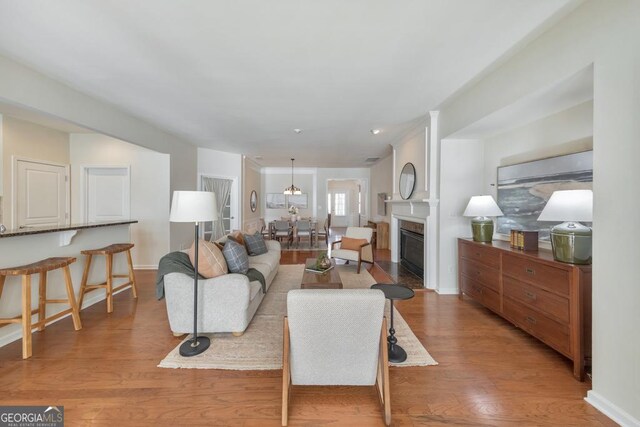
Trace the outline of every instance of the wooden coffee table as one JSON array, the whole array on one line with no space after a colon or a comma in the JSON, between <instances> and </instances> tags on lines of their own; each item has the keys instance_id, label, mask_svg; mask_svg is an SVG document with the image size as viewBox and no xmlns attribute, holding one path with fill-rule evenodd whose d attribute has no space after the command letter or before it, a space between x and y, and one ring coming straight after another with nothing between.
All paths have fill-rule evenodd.
<instances>
[{"instance_id":1,"label":"wooden coffee table","mask_svg":"<svg viewBox=\"0 0 640 427\"><path fill-rule=\"evenodd\" d=\"M343 287L339 274L335 265L335 261L331 260L333 268L323 273L310 272L305 270L302 278L301 289L342 289ZM315 266L316 258L306 258L305 268Z\"/></svg>"}]
</instances>

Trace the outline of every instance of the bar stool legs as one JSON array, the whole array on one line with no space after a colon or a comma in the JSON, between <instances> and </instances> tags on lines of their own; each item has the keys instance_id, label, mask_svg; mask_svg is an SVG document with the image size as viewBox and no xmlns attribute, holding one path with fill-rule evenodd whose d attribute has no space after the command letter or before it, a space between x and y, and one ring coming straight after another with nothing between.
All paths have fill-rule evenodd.
<instances>
[{"instance_id":1,"label":"bar stool legs","mask_svg":"<svg viewBox=\"0 0 640 427\"><path fill-rule=\"evenodd\" d=\"M113 313L113 293L121 289L131 286L133 297L137 299L137 288L136 286L132 260L130 251L134 244L114 244L101 249L89 250L84 250L80 253L86 255L85 265L80 292L80 297L79 306L81 307L86 293L96 289L104 288L106 293L107 307L107 313ZM106 277L105 282L97 284L88 284L88 277L93 257L93 255L105 255ZM126 252L128 267L128 274L113 274L113 255L121 252ZM128 278L128 281L114 288L113 283L113 278Z\"/></svg>"},{"instance_id":2,"label":"bar stool legs","mask_svg":"<svg viewBox=\"0 0 640 427\"><path fill-rule=\"evenodd\" d=\"M59 257L57 258L50 258L28 265L10 268L0 269L0 297L4 287L6 276L21 276L22 300L21 315L13 318L6 318L0 319L0 323L21 323L23 340L22 345L22 358L26 359L32 356L32 329L36 328L39 332L43 330L47 323L71 313L75 330L80 330L82 326L72 284L69 265L77 260L72 257ZM47 294L47 272L56 269L63 269L67 299L48 299ZM39 288L38 307L35 311L31 309L31 278L32 274L39 274ZM63 303L68 304L69 308L51 316L47 317L46 312L46 304L56 304ZM32 323L32 316L35 312L39 315L37 323Z\"/></svg>"}]
</instances>

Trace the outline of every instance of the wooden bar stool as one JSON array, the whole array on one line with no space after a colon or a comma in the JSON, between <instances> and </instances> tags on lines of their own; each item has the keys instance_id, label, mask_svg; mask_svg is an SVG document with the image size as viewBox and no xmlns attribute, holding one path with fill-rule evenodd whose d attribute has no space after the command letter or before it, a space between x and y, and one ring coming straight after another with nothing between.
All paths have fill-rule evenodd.
<instances>
[{"instance_id":1,"label":"wooden bar stool","mask_svg":"<svg viewBox=\"0 0 640 427\"><path fill-rule=\"evenodd\" d=\"M23 341L22 348L23 360L32 356L32 329L36 328L41 332L45 327L46 323L71 313L75 330L80 330L82 327L79 315L79 306L77 305L73 289L69 265L76 261L76 257L54 257L23 266L0 269L0 296L1 296L7 276L22 276L22 314L13 318L6 318L0 319L0 323L22 323ZM67 299L46 299L47 272L63 268L66 287ZM38 309L31 310L31 278L32 274L39 274L39 300ZM70 308L46 318L46 304L68 303ZM32 324L31 318L34 313L38 313L38 321Z\"/></svg>"},{"instance_id":2,"label":"wooden bar stool","mask_svg":"<svg viewBox=\"0 0 640 427\"><path fill-rule=\"evenodd\" d=\"M120 243L110 245L106 247L98 249L84 250L80 252L86 256L85 266L81 285L79 305L81 308L85 293L89 292L96 289L105 288L107 301L107 313L113 312L113 293L121 289L131 286L134 298L137 298L137 291L133 269L131 254L131 249L135 245L131 243ZM99 284L87 284L88 277L93 255L106 255L106 281ZM122 252L126 252L129 270L129 274L113 274L113 255ZM113 287L113 278L128 278L129 281L114 288Z\"/></svg>"}]
</instances>

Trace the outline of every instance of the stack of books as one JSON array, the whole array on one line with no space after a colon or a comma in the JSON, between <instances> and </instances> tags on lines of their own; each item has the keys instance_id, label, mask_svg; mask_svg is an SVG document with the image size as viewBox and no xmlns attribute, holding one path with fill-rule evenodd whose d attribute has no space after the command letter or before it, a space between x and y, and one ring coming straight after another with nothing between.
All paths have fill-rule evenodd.
<instances>
[{"instance_id":1,"label":"stack of books","mask_svg":"<svg viewBox=\"0 0 640 427\"><path fill-rule=\"evenodd\" d=\"M526 251L538 251L538 231L532 231L511 229L510 232L510 246L513 248Z\"/></svg>"}]
</instances>

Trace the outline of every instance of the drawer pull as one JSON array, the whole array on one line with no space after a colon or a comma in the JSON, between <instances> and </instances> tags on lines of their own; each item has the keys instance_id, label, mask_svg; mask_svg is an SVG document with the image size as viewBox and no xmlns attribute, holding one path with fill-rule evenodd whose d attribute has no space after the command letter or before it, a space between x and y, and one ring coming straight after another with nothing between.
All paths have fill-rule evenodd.
<instances>
[{"instance_id":1,"label":"drawer pull","mask_svg":"<svg viewBox=\"0 0 640 427\"><path fill-rule=\"evenodd\" d=\"M531 274L529 275L533 275L535 274L535 270L531 268L526 268L526 273Z\"/></svg>"},{"instance_id":2,"label":"drawer pull","mask_svg":"<svg viewBox=\"0 0 640 427\"><path fill-rule=\"evenodd\" d=\"M526 298L527 296L529 299L536 300L537 297L536 294L535 294L531 292L525 291Z\"/></svg>"},{"instance_id":3,"label":"drawer pull","mask_svg":"<svg viewBox=\"0 0 640 427\"><path fill-rule=\"evenodd\" d=\"M524 319L528 322L532 324L536 324L537 323L536 319L530 316L528 316Z\"/></svg>"},{"instance_id":4,"label":"drawer pull","mask_svg":"<svg viewBox=\"0 0 640 427\"><path fill-rule=\"evenodd\" d=\"M481 257L481 253L479 252L475 252L475 254L477 257Z\"/></svg>"}]
</instances>

